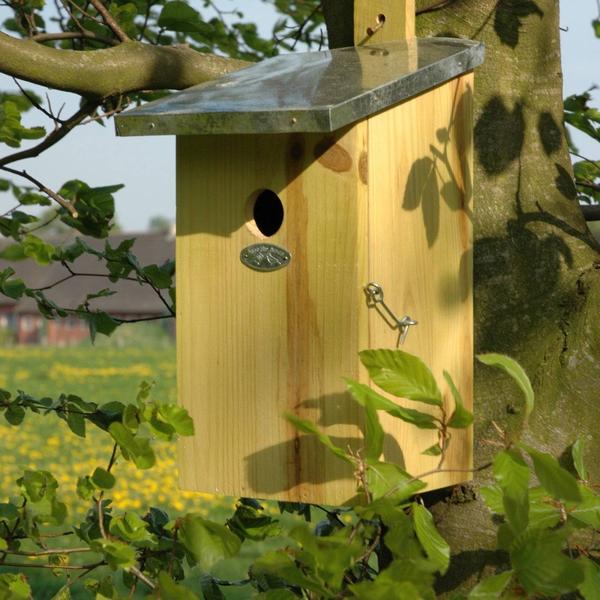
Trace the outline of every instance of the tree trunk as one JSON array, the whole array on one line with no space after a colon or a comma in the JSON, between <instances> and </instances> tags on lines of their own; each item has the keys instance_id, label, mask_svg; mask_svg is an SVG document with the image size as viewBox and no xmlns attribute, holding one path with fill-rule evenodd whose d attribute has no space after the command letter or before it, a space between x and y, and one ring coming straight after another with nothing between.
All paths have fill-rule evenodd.
<instances>
[{"instance_id":1,"label":"tree trunk","mask_svg":"<svg viewBox=\"0 0 600 600\"><path fill-rule=\"evenodd\" d=\"M577 201L563 125L558 0L453 0L443 3L432 0L418 0L417 35L475 38L486 43L486 63L476 71L475 96L475 166L474 223L476 243L474 256L476 352L503 352L519 360L531 378L536 392L536 407L524 438L536 446L568 461L570 446L578 436L591 441L600 421L600 255L598 245L589 233ZM480 577L485 567L497 565L504 557L491 551L496 545L496 528L475 487L430 494L429 500L442 533L451 544L454 556L452 567L439 586L440 593L471 583ZM512 435L522 430L523 401L517 386L499 372L477 364L475 383L475 465L486 463L498 448L491 442L499 440L495 424ZM593 482L600 478L600 450L588 443L587 460ZM332 40L347 38L339 28L349 26L345 21L328 20ZM478 476L478 483L485 482L491 475L487 471Z\"/></svg>"}]
</instances>

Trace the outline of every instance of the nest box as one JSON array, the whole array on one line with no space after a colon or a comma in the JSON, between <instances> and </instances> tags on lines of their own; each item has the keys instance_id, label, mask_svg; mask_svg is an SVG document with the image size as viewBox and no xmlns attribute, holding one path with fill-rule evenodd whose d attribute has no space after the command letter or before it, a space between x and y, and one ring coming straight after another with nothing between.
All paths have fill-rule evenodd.
<instances>
[{"instance_id":1,"label":"nest box","mask_svg":"<svg viewBox=\"0 0 600 600\"><path fill-rule=\"evenodd\" d=\"M361 448L361 411L346 391L345 376L369 382L357 353L367 348L397 348L399 333L406 337L401 348L422 358L442 384L442 370L449 370L468 404L472 394L472 71L483 59L482 44L465 40L437 38L378 43L329 51L282 55L131 111L117 118L118 135L177 135L177 339L179 399L195 419L196 435L180 442L180 482L184 489L232 495L341 505L355 494L356 483L351 469L310 436L301 435L282 417L286 411L316 422L342 447ZM435 432L418 429L383 414L387 435L384 459L401 463L413 475L435 467L438 459L421 453L436 442ZM444 466L450 469L470 468L472 457L471 430L455 431ZM467 480L465 473L440 473L426 480L433 489ZM388 311L377 305L383 292Z\"/></svg>"}]
</instances>

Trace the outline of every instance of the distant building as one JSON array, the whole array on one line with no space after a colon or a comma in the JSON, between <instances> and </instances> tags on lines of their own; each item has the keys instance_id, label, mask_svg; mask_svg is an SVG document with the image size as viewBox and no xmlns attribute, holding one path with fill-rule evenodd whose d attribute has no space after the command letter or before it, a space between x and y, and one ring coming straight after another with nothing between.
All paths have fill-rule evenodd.
<instances>
[{"instance_id":1,"label":"distant building","mask_svg":"<svg viewBox=\"0 0 600 600\"><path fill-rule=\"evenodd\" d=\"M45 296L62 308L76 309L86 296L106 288L113 290L116 294L91 300L90 308L104 311L115 317L126 319L159 316L167 312L157 295L148 285L142 285L137 282L120 280L114 284L107 278L93 276L107 274L104 262L86 253L70 265L74 272L86 275L68 279L45 291ZM46 320L39 312L33 298L25 297L17 301L0 294L0 328L17 344L43 344L61 346L76 344L89 337L89 330L86 322L73 315L63 319ZM110 236L108 240L113 249L126 239L137 238L132 250L142 266L153 264L161 265L175 256L175 239L172 233L162 232L154 233L129 233ZM70 274L59 262L44 266L31 259L12 261L0 259L0 271L12 266L16 273L15 277L21 278L29 288L43 288L59 281ZM99 250L104 248L105 240L80 236L89 246ZM70 239L60 240L47 240L55 245L71 243ZM164 325L172 332L174 328L173 320L165 320ZM3 246L10 244L7 239Z\"/></svg>"}]
</instances>

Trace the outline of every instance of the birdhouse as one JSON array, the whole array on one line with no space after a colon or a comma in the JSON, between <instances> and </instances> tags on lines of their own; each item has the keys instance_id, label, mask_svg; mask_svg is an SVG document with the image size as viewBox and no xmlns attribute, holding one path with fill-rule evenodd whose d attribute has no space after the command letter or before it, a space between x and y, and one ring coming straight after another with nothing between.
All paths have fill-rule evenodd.
<instances>
[{"instance_id":1,"label":"birdhouse","mask_svg":"<svg viewBox=\"0 0 600 600\"><path fill-rule=\"evenodd\" d=\"M177 135L177 339L179 399L195 419L196 435L181 442L179 463L181 488L228 495L341 505L356 493L353 471L310 436L300 434L283 416L287 411L316 423L341 447L362 448L361 410L348 394L344 378L370 381L357 356L361 349L398 347L422 358L442 385L442 370L449 370L469 407L472 383L472 115L473 69L483 61L483 45L467 40L437 38L377 42L357 47L279 56L128 112L117 118L118 135ZM439 459L421 453L437 441L435 435L382 414L387 434L384 457L416 475L434 468ZM469 469L472 461L471 430L454 432L444 468ZM443 472L425 479L432 489L465 481L468 473Z\"/></svg>"}]
</instances>

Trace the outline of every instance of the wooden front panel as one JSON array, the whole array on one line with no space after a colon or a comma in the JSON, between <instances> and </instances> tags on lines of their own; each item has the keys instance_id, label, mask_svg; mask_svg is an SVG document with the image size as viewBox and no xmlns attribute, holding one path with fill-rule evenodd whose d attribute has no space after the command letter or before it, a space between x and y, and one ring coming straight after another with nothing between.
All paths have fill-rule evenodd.
<instances>
[{"instance_id":1,"label":"wooden front panel","mask_svg":"<svg viewBox=\"0 0 600 600\"><path fill-rule=\"evenodd\" d=\"M342 445L360 446L358 423L361 413L346 393L342 377L358 377L357 351L367 346L368 322L362 289L367 273L366 122L336 136L299 135L183 137L178 139L177 272L177 334L179 398L195 419L196 435L180 442L180 478L183 489L318 503L340 504L353 495L355 486L351 469L309 437L300 435L282 418L286 410L317 422ZM282 228L266 241L288 249L292 256L289 266L271 273L254 272L239 261L242 248L260 241L246 224L248 197L263 187L278 193L285 210Z\"/></svg>"},{"instance_id":2,"label":"wooden front panel","mask_svg":"<svg viewBox=\"0 0 600 600\"><path fill-rule=\"evenodd\" d=\"M453 403L442 375L444 369L451 374L468 407L472 406L473 339L472 332L472 108L473 76L468 74L371 118L368 123L369 151L369 279L383 286L386 301L398 316L409 315L420 323L410 331L402 349L417 355L431 368L444 394L448 410L452 411ZM388 444L386 460L403 461L410 474L418 475L435 468L440 458L425 456L421 453L436 442L435 432L423 431L386 415L386 428L396 442ZM449 469L469 469L472 465L472 434L470 430L452 430L452 437L444 466ZM394 348L398 333L391 330L373 309L370 313L369 348ZM470 473L439 473L426 479L431 489L470 480ZM408 402L407 406L426 410L426 405Z\"/></svg>"}]
</instances>

